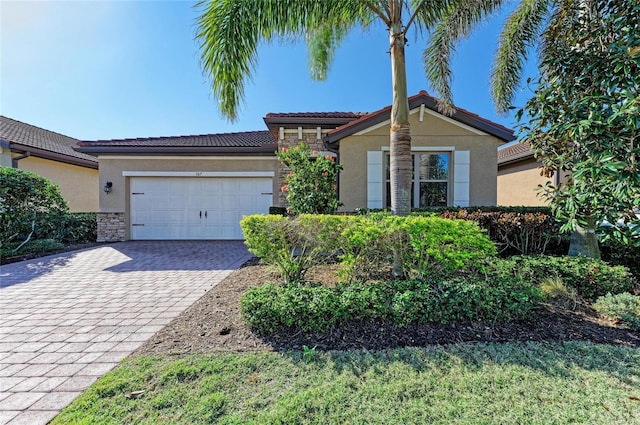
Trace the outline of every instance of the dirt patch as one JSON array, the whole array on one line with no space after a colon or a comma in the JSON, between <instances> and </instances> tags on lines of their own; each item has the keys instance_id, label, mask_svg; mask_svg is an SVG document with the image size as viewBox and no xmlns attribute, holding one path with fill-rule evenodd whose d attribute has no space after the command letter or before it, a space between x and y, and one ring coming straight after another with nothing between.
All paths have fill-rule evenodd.
<instances>
[{"instance_id":1,"label":"dirt patch","mask_svg":"<svg viewBox=\"0 0 640 425\"><path fill-rule=\"evenodd\" d=\"M164 354L177 356L200 353L225 352L239 352L265 350L300 350L304 345L324 350L366 349L370 350L410 346L467 342L487 342L564 341L579 340L636 347L640 347L640 333L618 327L613 323L598 317L597 313L587 306L577 305L567 307L560 305L543 305L536 309L531 320L489 326L481 324L467 323L448 326L432 325L413 325L403 328L379 322L357 322L342 328L323 333L284 332L267 337L258 337L246 327L240 315L239 298L248 288L260 285L275 278L265 266L260 265L253 259L209 291L193 305L139 348L133 355ZM328 273L329 269L315 274Z\"/></svg>"}]
</instances>

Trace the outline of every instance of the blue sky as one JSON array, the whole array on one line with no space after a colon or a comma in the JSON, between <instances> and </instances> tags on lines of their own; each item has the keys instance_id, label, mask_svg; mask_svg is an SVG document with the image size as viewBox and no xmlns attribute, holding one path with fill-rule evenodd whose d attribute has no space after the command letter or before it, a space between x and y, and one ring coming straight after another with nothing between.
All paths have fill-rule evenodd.
<instances>
[{"instance_id":1,"label":"blue sky","mask_svg":"<svg viewBox=\"0 0 640 425\"><path fill-rule=\"evenodd\" d=\"M260 46L258 67L245 89L246 98L238 122L231 123L221 116L199 65L199 50L194 36L197 13L192 1L0 1L0 114L83 140L215 133L266 129L262 119L268 112L350 111L366 112L376 110L391 102L390 66L387 35L382 25L365 33L357 31L350 35L337 52L327 80L321 83L311 80L307 65L307 54L304 44L273 44ZM513 116L497 116L489 91L489 72L499 33L505 17L504 13L486 23L458 48L454 63L454 99L457 105L507 126L515 126ZM421 61L424 40L410 36L407 51L408 86L410 96L423 89L432 92L427 84ZM532 92L524 86L514 103L521 107ZM536 76L535 65L530 62L524 78Z\"/></svg>"}]
</instances>

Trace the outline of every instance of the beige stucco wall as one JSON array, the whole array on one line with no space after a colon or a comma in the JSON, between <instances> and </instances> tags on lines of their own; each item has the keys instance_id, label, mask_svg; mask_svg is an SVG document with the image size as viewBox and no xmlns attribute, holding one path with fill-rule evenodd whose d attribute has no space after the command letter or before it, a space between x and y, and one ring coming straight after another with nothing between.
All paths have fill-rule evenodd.
<instances>
[{"instance_id":1,"label":"beige stucco wall","mask_svg":"<svg viewBox=\"0 0 640 425\"><path fill-rule=\"evenodd\" d=\"M275 157L200 157L153 157L147 156L143 157L121 156L100 156L100 185L101 189L108 180L113 183L112 192L107 194L100 189L100 206L99 211L103 213L124 213L127 218L129 217L129 206L130 194L129 187L130 177L123 176L123 171L158 171L165 172L182 171L223 172L227 171L234 172L254 171L275 172L277 167L277 161ZM273 194L277 194L277 181L274 177ZM129 238L129 228L125 237Z\"/></svg>"},{"instance_id":2,"label":"beige stucco wall","mask_svg":"<svg viewBox=\"0 0 640 425\"><path fill-rule=\"evenodd\" d=\"M552 184L563 184L567 182L567 174L561 174L559 181L554 177L548 178L541 175L540 163L532 157L512 164L504 165L499 166L497 184L498 192L498 205L505 206L544 206L549 204L540 196L538 196L539 191L536 190L539 184L543 186L548 182Z\"/></svg>"},{"instance_id":3,"label":"beige stucco wall","mask_svg":"<svg viewBox=\"0 0 640 425\"><path fill-rule=\"evenodd\" d=\"M98 170L31 156L18 161L18 168L32 172L48 179L59 185L61 190L62 195L68 203L70 212L94 212L98 210L98 198L99 194L98 179Z\"/></svg>"},{"instance_id":4,"label":"beige stucco wall","mask_svg":"<svg viewBox=\"0 0 640 425\"><path fill-rule=\"evenodd\" d=\"M543 206L547 204L542 198L537 196L538 192L535 190L538 185L543 185L547 182L553 180L540 175L539 163L532 159L508 165L501 166L499 171L497 180L498 184L498 205L505 206Z\"/></svg>"},{"instance_id":5,"label":"beige stucco wall","mask_svg":"<svg viewBox=\"0 0 640 425\"><path fill-rule=\"evenodd\" d=\"M496 181L497 173L497 147L504 143L499 139L490 135L484 135L426 112L421 122L419 118L420 114L417 110L411 114L412 148L421 147L454 147L456 151L470 151L470 168L469 205L496 205L497 197ZM344 205L341 209L348 211L367 206L367 151L380 151L383 146L389 146L390 125L386 124L360 135L350 136L340 141L340 162L345 166L340 176L340 198ZM451 161L451 175L453 176L453 161Z\"/></svg>"}]
</instances>

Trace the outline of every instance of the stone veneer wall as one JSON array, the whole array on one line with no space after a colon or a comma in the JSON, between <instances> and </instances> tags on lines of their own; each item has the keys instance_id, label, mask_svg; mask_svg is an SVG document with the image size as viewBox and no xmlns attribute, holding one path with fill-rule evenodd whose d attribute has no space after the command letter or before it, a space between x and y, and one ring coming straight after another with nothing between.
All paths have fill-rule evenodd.
<instances>
[{"instance_id":1,"label":"stone veneer wall","mask_svg":"<svg viewBox=\"0 0 640 425\"><path fill-rule=\"evenodd\" d=\"M303 142L313 151L319 151L317 152L325 151L326 149L322 140L317 138L317 133L303 133L303 138L299 139L298 134L285 133L284 139L278 141L278 150L282 150L282 148L290 148L298 145ZM284 193L280 189L285 183L285 177L287 172L283 165L279 162L278 167L278 189L277 206L286 206L287 204Z\"/></svg>"},{"instance_id":2,"label":"stone veneer wall","mask_svg":"<svg viewBox=\"0 0 640 425\"><path fill-rule=\"evenodd\" d=\"M98 212L97 215L97 242L113 242L124 241L126 232L125 213L121 212L102 213Z\"/></svg>"}]
</instances>

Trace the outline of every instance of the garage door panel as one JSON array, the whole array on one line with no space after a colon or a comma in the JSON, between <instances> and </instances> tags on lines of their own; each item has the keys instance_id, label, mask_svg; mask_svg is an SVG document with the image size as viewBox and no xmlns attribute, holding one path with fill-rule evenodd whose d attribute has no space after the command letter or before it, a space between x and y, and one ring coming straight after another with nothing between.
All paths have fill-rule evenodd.
<instances>
[{"instance_id":1,"label":"garage door panel","mask_svg":"<svg viewBox=\"0 0 640 425\"><path fill-rule=\"evenodd\" d=\"M243 239L239 222L245 214L267 213L272 201L272 178L245 178L241 177L227 178L150 177L133 177L131 181L131 239Z\"/></svg>"}]
</instances>

